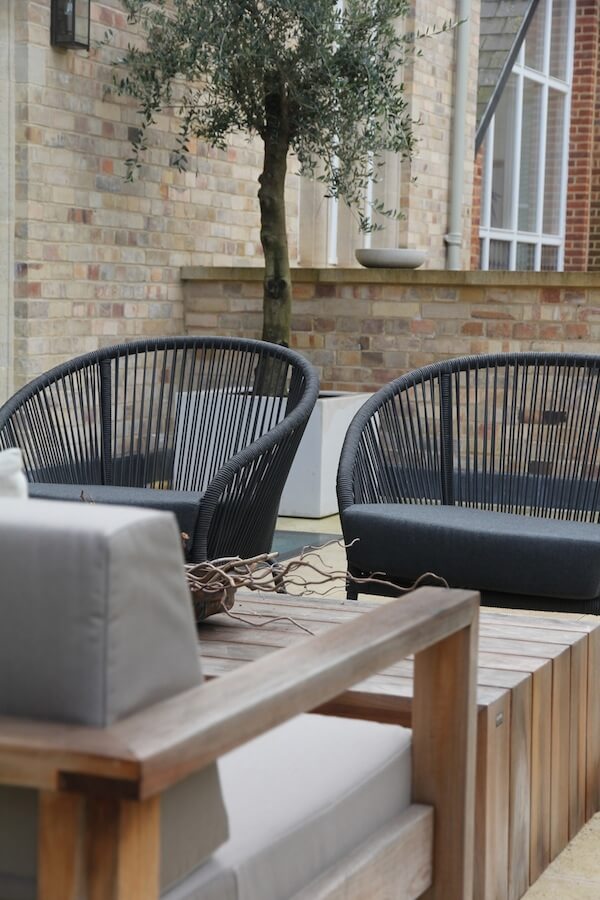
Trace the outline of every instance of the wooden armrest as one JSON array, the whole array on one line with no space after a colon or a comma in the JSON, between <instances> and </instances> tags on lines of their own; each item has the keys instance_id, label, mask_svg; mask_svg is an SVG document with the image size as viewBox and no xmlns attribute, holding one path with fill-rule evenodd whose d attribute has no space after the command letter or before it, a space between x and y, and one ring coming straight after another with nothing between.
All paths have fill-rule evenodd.
<instances>
[{"instance_id":1,"label":"wooden armrest","mask_svg":"<svg viewBox=\"0 0 600 900\"><path fill-rule=\"evenodd\" d=\"M345 689L411 653L417 653L478 622L478 594L474 592L422 587L408 596L386 604L328 632L273 653L248 666L155 705L108 728L96 729L4 718L0 720L0 783L92 793L109 791L120 796L141 799L155 795L230 750L298 714L338 696Z\"/></svg>"}]
</instances>

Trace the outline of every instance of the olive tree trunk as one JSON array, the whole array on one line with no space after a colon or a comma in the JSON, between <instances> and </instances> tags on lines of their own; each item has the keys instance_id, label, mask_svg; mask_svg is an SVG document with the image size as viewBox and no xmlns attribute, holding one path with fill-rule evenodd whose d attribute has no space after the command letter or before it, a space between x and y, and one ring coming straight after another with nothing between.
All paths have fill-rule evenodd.
<instances>
[{"instance_id":1,"label":"olive tree trunk","mask_svg":"<svg viewBox=\"0 0 600 900\"><path fill-rule=\"evenodd\" d=\"M264 147L264 158L263 171L259 178L260 188L258 193L261 215L261 239L265 263L263 305L263 340L289 347L292 292L286 226L285 199L285 183L289 140L288 136L285 100L279 93L267 98L267 127L263 135Z\"/></svg>"}]
</instances>

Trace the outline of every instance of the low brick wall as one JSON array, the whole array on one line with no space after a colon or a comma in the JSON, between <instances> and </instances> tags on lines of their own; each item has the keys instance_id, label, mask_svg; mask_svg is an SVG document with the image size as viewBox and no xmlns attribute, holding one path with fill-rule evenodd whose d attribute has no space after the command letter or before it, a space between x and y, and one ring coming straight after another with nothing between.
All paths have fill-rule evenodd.
<instances>
[{"instance_id":1,"label":"low brick wall","mask_svg":"<svg viewBox=\"0 0 600 900\"><path fill-rule=\"evenodd\" d=\"M406 371L447 357L492 352L542 350L599 353L600 349L600 275L584 273L534 273L329 269L298 269L294 271L293 346L306 355L320 370L323 389L372 391ZM262 270L246 268L183 268L185 326L188 334L223 334L260 338L262 317Z\"/></svg>"}]
</instances>

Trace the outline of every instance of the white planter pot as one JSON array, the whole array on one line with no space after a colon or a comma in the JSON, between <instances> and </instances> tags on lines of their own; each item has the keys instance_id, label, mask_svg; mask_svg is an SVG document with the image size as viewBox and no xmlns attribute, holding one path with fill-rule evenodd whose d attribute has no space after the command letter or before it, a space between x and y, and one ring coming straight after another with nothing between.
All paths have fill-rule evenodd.
<instances>
[{"instance_id":1,"label":"white planter pot","mask_svg":"<svg viewBox=\"0 0 600 900\"><path fill-rule=\"evenodd\" d=\"M311 415L299 447L282 495L279 511L280 516L319 518L335 514L338 510L336 491L336 477L342 445L348 427L355 414L371 394L347 392L322 392Z\"/></svg>"}]
</instances>

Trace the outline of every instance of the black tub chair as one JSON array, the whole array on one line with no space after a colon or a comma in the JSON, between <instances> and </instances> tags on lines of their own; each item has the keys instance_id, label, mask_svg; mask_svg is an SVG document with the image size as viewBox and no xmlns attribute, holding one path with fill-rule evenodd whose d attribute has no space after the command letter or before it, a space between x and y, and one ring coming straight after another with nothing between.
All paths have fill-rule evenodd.
<instances>
[{"instance_id":1,"label":"black tub chair","mask_svg":"<svg viewBox=\"0 0 600 900\"><path fill-rule=\"evenodd\" d=\"M318 394L318 377L313 367L299 354L276 345L242 339L178 337L133 342L88 353L59 366L29 383L0 408L0 448L18 446L23 452L31 496L125 504L169 509L176 513L181 531L187 534L186 555L191 562L237 554L245 558L270 550L280 497L302 434Z\"/></svg>"},{"instance_id":2,"label":"black tub chair","mask_svg":"<svg viewBox=\"0 0 600 900\"><path fill-rule=\"evenodd\" d=\"M359 411L348 430L339 465L337 491L345 542L359 538L347 551L350 574L359 578L375 573L399 586L408 586L427 571L442 577L452 586L479 589L486 605L600 614L600 357L564 354L526 353L466 357L434 364L405 375L379 390ZM382 588L348 581L348 596L355 599L359 592L383 593Z\"/></svg>"}]
</instances>

